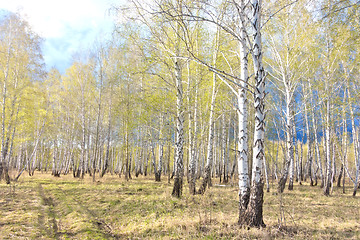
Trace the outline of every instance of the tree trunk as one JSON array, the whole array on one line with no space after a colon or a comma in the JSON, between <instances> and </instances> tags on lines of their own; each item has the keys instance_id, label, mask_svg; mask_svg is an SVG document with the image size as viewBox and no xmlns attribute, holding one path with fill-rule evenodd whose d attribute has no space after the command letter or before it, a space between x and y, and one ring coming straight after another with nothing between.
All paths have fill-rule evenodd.
<instances>
[{"instance_id":1,"label":"tree trunk","mask_svg":"<svg viewBox=\"0 0 360 240\"><path fill-rule=\"evenodd\" d=\"M355 196L359 185L360 177L359 179L360 163L358 139L358 135L357 128L355 124L355 120L350 91L350 86L348 82L348 87L347 91L349 102L350 115L351 119L352 139L354 150L354 154L355 172L355 178L353 190L353 196Z\"/></svg>"},{"instance_id":2,"label":"tree trunk","mask_svg":"<svg viewBox=\"0 0 360 240\"><path fill-rule=\"evenodd\" d=\"M206 164L204 170L204 174L202 183L198 191L199 194L204 194L206 190L206 189L209 185L211 180L211 170L213 163L213 153L214 133L214 111L216 95L216 76L214 73L213 77L212 96L210 108L209 127L208 143L207 148L207 157Z\"/></svg>"},{"instance_id":3,"label":"tree trunk","mask_svg":"<svg viewBox=\"0 0 360 240\"><path fill-rule=\"evenodd\" d=\"M289 171L289 181L288 190L293 190L293 186L295 174L295 169L297 169L298 165L298 156L297 141L296 139L297 137L295 121L295 108L296 110L295 101L293 96L293 92L290 96L290 101L292 102L291 107L292 107L290 111L291 111L291 116L290 114L291 120L291 131L292 157L290 162Z\"/></svg>"},{"instance_id":4,"label":"tree trunk","mask_svg":"<svg viewBox=\"0 0 360 240\"><path fill-rule=\"evenodd\" d=\"M188 153L189 163L188 168L189 166L188 174L189 190L190 194L194 195L196 192L196 181L195 172L196 168L195 149L194 141L195 139L193 129L193 120L195 117L196 113L196 102L195 105L194 112L192 115L191 106L191 97L190 99L191 93L190 94L191 84L191 78L190 63L188 60L187 64L188 78L188 97L187 97L189 109L188 110L188 136L189 142ZM195 124L196 119L195 118L194 122L194 123Z\"/></svg>"},{"instance_id":5,"label":"tree trunk","mask_svg":"<svg viewBox=\"0 0 360 240\"><path fill-rule=\"evenodd\" d=\"M167 154L168 154L167 157L167 168L168 182L170 185L170 178L171 180L170 172L170 168L171 152L171 145L169 140L168 139Z\"/></svg>"},{"instance_id":6,"label":"tree trunk","mask_svg":"<svg viewBox=\"0 0 360 240\"><path fill-rule=\"evenodd\" d=\"M304 181L303 164L303 148L304 136L300 144L300 148L299 163L299 183L301 186L303 179Z\"/></svg>"},{"instance_id":7,"label":"tree trunk","mask_svg":"<svg viewBox=\"0 0 360 240\"><path fill-rule=\"evenodd\" d=\"M110 90L109 105L108 113L109 117L108 122L107 136L106 141L107 141L106 148L106 153L103 166L100 177L103 177L108 169L110 154L111 136L111 131L112 127L111 123L112 119L112 86L110 86Z\"/></svg>"},{"instance_id":8,"label":"tree trunk","mask_svg":"<svg viewBox=\"0 0 360 240\"><path fill-rule=\"evenodd\" d=\"M293 174L294 166L294 159L293 132L293 128L292 126L293 122L292 99L289 91L287 91L286 94L286 161L284 166L283 173L279 181L278 186L278 192L281 193L284 191L287 178L290 171L290 178L289 185L290 191L292 188L293 180L294 172ZM284 80L284 81L286 85L286 81Z\"/></svg>"},{"instance_id":9,"label":"tree trunk","mask_svg":"<svg viewBox=\"0 0 360 240\"><path fill-rule=\"evenodd\" d=\"M155 180L155 181L160 182L161 180L162 167L163 159L163 145L161 142L159 145L159 160L157 169L155 165L154 164Z\"/></svg>"},{"instance_id":10,"label":"tree trunk","mask_svg":"<svg viewBox=\"0 0 360 240\"><path fill-rule=\"evenodd\" d=\"M344 165L342 163L341 166L339 174L337 183L337 187L340 188L341 186L341 180L342 178Z\"/></svg>"},{"instance_id":11,"label":"tree trunk","mask_svg":"<svg viewBox=\"0 0 360 240\"><path fill-rule=\"evenodd\" d=\"M225 117L225 113L223 113L222 118L222 127L221 132L222 130L221 137L221 165L220 180L220 184L221 182L225 183L226 173L226 126ZM222 178L222 182L221 180Z\"/></svg>"},{"instance_id":12,"label":"tree trunk","mask_svg":"<svg viewBox=\"0 0 360 240\"><path fill-rule=\"evenodd\" d=\"M321 185L320 187L323 188L324 186L324 177L323 173L321 157L319 143L317 135L317 122L315 118L315 116L314 109L312 109L313 127L315 144L316 158L318 160L315 160L317 164L319 171L320 171ZM316 180L315 186L317 183L317 177L315 172L315 182ZM309 86L309 89L311 89L311 86Z\"/></svg>"},{"instance_id":13,"label":"tree trunk","mask_svg":"<svg viewBox=\"0 0 360 240\"><path fill-rule=\"evenodd\" d=\"M252 19L252 25L254 29L254 34L253 36L254 40L252 52L253 56L255 79L255 93L254 95L255 119L253 156L251 186L249 204L244 216L240 216L239 222L241 225L245 225L257 227L264 227L266 226L263 220L263 187L264 185L262 175L262 171L264 155L265 154L264 147L265 119L265 106L264 102L265 94L265 76L262 61L261 27L260 21L261 11L261 1L256 0L252 0L251 4L253 16Z\"/></svg>"},{"instance_id":14,"label":"tree trunk","mask_svg":"<svg viewBox=\"0 0 360 240\"><path fill-rule=\"evenodd\" d=\"M176 125L176 133L175 156L175 161L174 180L174 184L172 194L172 196L179 198L182 194L183 178L184 173L183 164L183 157L184 151L183 153L184 137L184 120L183 99L183 95L182 76L180 63L179 52L179 46L176 46L176 55L174 61L175 74L176 90L176 106L177 110Z\"/></svg>"},{"instance_id":15,"label":"tree trunk","mask_svg":"<svg viewBox=\"0 0 360 240\"><path fill-rule=\"evenodd\" d=\"M330 194L330 187L332 180L332 164L330 150L330 104L330 100L329 97L326 101L326 119L325 124L326 124L325 129L325 133L326 153L326 162L327 166L326 171L326 176L325 180L324 193L325 196L329 196ZM328 93L328 89L326 87L326 89Z\"/></svg>"},{"instance_id":16,"label":"tree trunk","mask_svg":"<svg viewBox=\"0 0 360 240\"><path fill-rule=\"evenodd\" d=\"M249 78L248 73L248 56L249 52L246 43L246 31L245 26L244 19L241 19L241 24L240 34L241 38L240 47L240 55L241 73L240 77L243 81L240 82L241 87L238 91L237 100L239 108L237 112L238 118L238 136L237 140L238 150L239 151L237 155L239 195L239 224L243 221L243 217L248 206L250 195L250 182L249 178L248 157L248 112L247 95L246 90L248 86L248 82ZM241 1L241 14L245 14L245 10L246 8L243 1Z\"/></svg>"},{"instance_id":17,"label":"tree trunk","mask_svg":"<svg viewBox=\"0 0 360 240\"><path fill-rule=\"evenodd\" d=\"M12 36L11 25L10 27L10 31L9 33L7 53L6 60L6 67L2 68L4 69L3 87L2 92L3 95L2 98L2 112L1 119L2 117L1 132L1 146L0 167L0 182L3 177L8 185L10 183L10 179L8 173L8 168L5 157L6 155L7 149L5 142L5 130L6 110L7 88L7 82L9 74L10 68L10 61L12 50L11 52L12 46L12 41L11 43Z\"/></svg>"},{"instance_id":18,"label":"tree trunk","mask_svg":"<svg viewBox=\"0 0 360 240\"><path fill-rule=\"evenodd\" d=\"M213 73L212 90L211 100L210 107L209 125L208 136L206 162L204 169L203 180L199 188L198 193L200 194L204 194L206 190L206 188L211 186L211 171L213 164L214 153L214 149L213 148L215 131L214 120L215 103L216 97L216 77L217 79L216 73ZM217 31L214 53L213 58L213 65L216 66L217 57L219 48L219 38L220 30L218 26Z\"/></svg>"},{"instance_id":19,"label":"tree trunk","mask_svg":"<svg viewBox=\"0 0 360 240\"><path fill-rule=\"evenodd\" d=\"M359 188L360 184L360 157L358 156L357 155L357 160L355 164L355 177L353 191L353 196L356 196L357 190ZM357 145L358 150L360 146L359 145L359 140L353 144L357 144ZM358 153L359 155L359 150ZM357 134L356 132L355 134Z\"/></svg>"},{"instance_id":20,"label":"tree trunk","mask_svg":"<svg viewBox=\"0 0 360 240\"><path fill-rule=\"evenodd\" d=\"M130 171L129 173L130 168L129 157L130 159L129 154L129 139L128 141L129 136L128 135L127 124L125 124L125 129L126 127L125 131L126 131L124 138L125 137L125 168L125 179L127 182L130 178Z\"/></svg>"}]
</instances>

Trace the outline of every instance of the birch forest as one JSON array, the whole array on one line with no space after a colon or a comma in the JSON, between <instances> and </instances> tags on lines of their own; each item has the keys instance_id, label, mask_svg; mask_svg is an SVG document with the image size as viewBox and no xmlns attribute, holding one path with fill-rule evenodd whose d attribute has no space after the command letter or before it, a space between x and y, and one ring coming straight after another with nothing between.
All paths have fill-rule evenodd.
<instances>
[{"instance_id":1,"label":"birch forest","mask_svg":"<svg viewBox=\"0 0 360 240\"><path fill-rule=\"evenodd\" d=\"M356 239L360 238L360 106L358 100L360 96L360 0L156 0L152 1L130 0L109 6L106 13L112 17L115 24L110 38L99 37L89 48L80 49L73 55L70 67L63 71L45 64L42 50L44 41L21 13L1 12L0 17L0 239Z\"/></svg>"}]
</instances>

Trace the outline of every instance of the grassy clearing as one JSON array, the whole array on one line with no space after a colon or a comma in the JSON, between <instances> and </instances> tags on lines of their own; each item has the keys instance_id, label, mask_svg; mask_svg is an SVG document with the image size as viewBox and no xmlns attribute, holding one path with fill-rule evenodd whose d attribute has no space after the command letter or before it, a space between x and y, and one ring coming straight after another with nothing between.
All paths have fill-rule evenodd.
<instances>
[{"instance_id":1,"label":"grassy clearing","mask_svg":"<svg viewBox=\"0 0 360 240\"><path fill-rule=\"evenodd\" d=\"M360 239L360 198L351 196L351 187L347 189L348 194L342 194L340 189L335 188L331 197L324 197L320 188L306 185L295 186L295 190L291 192L287 191L281 196L274 194L275 188L273 185L270 193L265 193L264 200L264 220L267 225L266 229L240 229L236 223L238 215L237 187L213 187L202 196L189 196L185 185L183 198L179 199L171 197L172 185L165 181L157 183L151 178L140 177L127 182L115 176L106 176L95 183L89 178L81 180L66 176L55 178L47 174L36 173L34 177L22 176L18 183L10 187L2 182L0 184L0 239L157 239L161 238L166 239L275 239ZM278 224L282 212L286 220ZM284 207L280 209L280 201Z\"/></svg>"}]
</instances>

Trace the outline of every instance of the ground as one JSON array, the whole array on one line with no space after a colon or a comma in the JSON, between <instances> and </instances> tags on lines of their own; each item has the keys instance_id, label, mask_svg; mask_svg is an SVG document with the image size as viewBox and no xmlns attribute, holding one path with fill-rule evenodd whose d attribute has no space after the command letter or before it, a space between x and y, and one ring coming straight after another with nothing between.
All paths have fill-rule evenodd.
<instances>
[{"instance_id":1,"label":"ground","mask_svg":"<svg viewBox=\"0 0 360 240\"><path fill-rule=\"evenodd\" d=\"M360 197L351 197L351 186L346 189L347 193L343 194L341 189L334 187L332 195L328 197L323 196L322 191L319 187L311 187L306 184L300 186L296 184L291 192L286 189L284 194L280 196L276 194L276 186L272 184L270 193L264 193L264 221L268 227L261 229L251 229L241 228L237 225L238 211L238 198L236 184L232 186L223 186L215 185L203 195L192 196L188 194L186 184L182 199L176 199L171 196L172 184L168 184L166 179L156 183L152 177L143 177L135 178L127 182L123 179L116 176L107 175L93 183L91 178L87 176L84 180L76 179L69 175L57 178L45 173L36 173L32 178L24 174L18 182L10 185L0 182L0 239L222 239L360 239ZM217 179L212 182L216 183Z\"/></svg>"}]
</instances>

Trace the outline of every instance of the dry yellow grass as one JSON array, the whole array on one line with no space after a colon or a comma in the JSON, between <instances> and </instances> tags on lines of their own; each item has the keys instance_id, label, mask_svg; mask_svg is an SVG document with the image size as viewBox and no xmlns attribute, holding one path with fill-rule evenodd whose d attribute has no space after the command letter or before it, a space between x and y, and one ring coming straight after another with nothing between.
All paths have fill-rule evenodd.
<instances>
[{"instance_id":1,"label":"dry yellow grass","mask_svg":"<svg viewBox=\"0 0 360 240\"><path fill-rule=\"evenodd\" d=\"M349 187L347 194L342 194L340 190L335 188L331 197L324 197L319 187L311 187L305 184L301 186L295 185L295 190L291 192L287 191L280 196L275 194L275 185L264 197L264 220L267 225L266 229L241 229L237 224L238 213L237 190L236 186L222 187L213 187L203 195L189 196L185 184L183 197L179 199L171 197L172 185L165 181L158 183L154 182L153 178L135 178L127 182L116 176L106 176L95 183L88 177L82 180L73 178L69 175L55 178L47 174L36 173L34 177L22 176L19 182L10 186L0 182L0 239L222 239L360 239L360 197L353 198ZM286 219L280 221L281 212Z\"/></svg>"}]
</instances>

